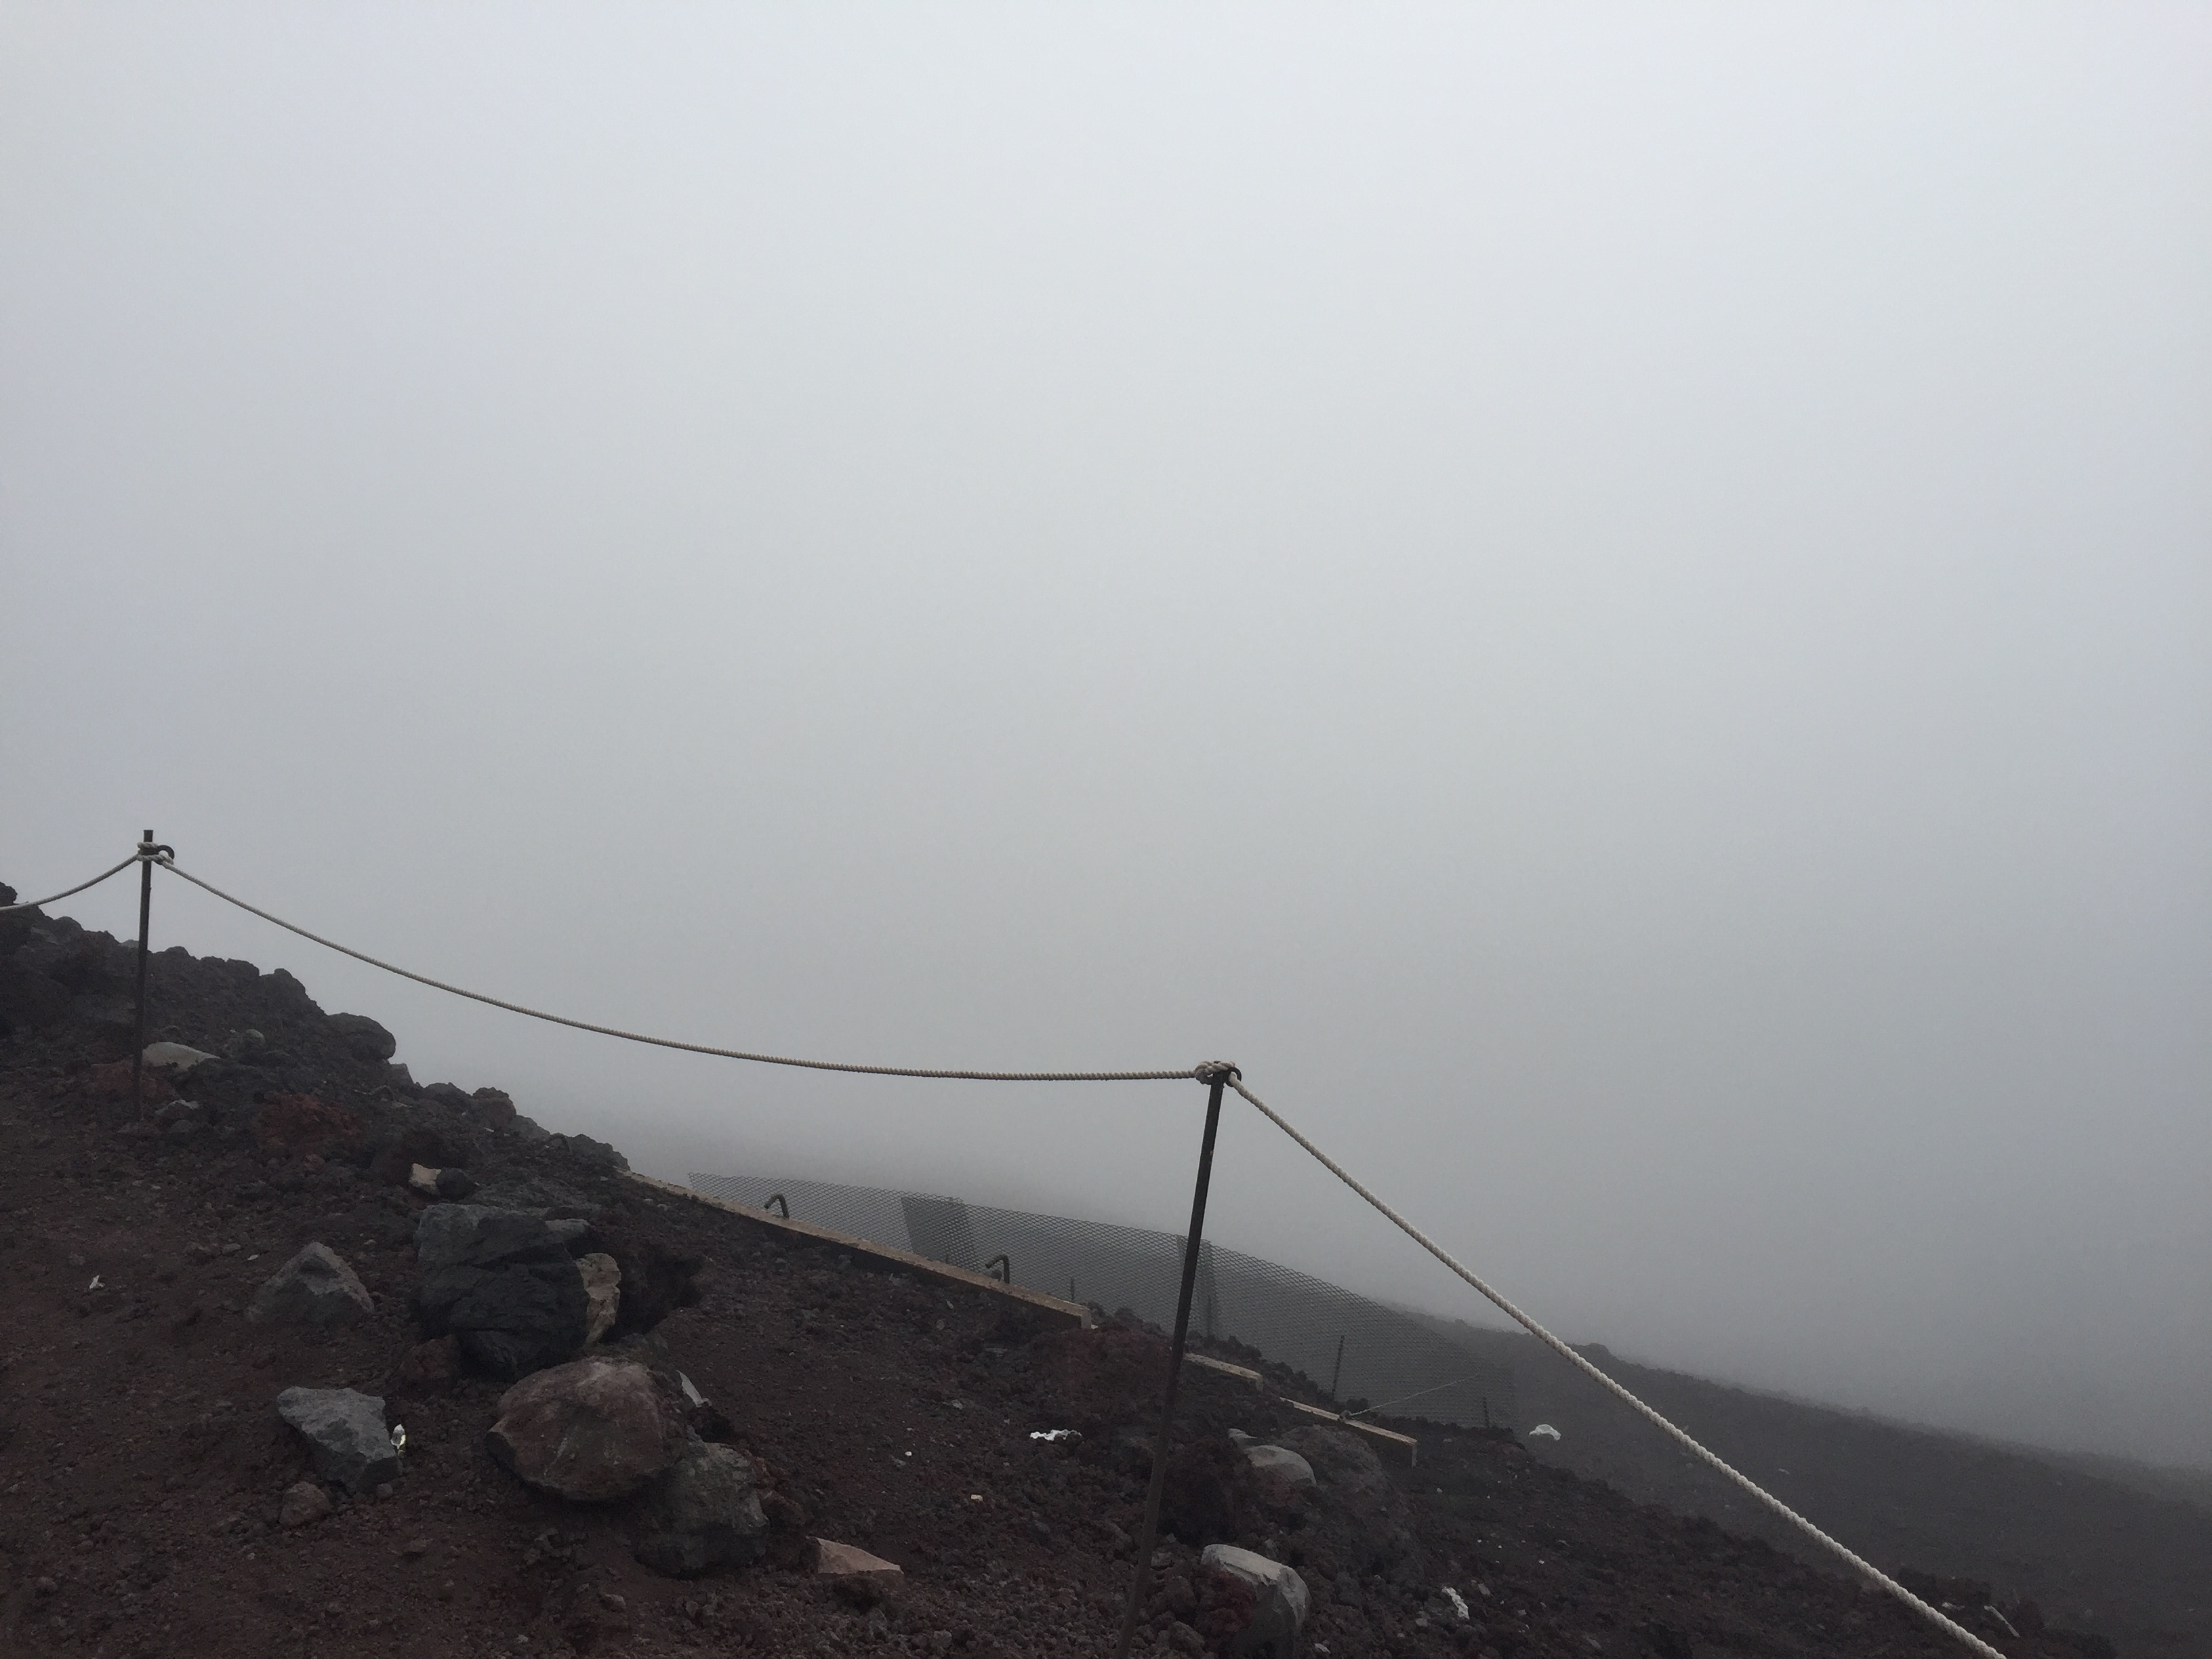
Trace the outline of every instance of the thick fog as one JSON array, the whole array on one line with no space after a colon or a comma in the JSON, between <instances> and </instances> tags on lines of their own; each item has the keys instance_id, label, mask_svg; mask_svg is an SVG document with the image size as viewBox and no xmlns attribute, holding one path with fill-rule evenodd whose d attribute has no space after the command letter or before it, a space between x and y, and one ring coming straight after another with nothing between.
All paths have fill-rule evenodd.
<instances>
[{"instance_id":1,"label":"thick fog","mask_svg":"<svg viewBox=\"0 0 2212 1659\"><path fill-rule=\"evenodd\" d=\"M1539 1317L1649 1361L1993 1436L2212 1464L2212 24L2193 7L15 7L0 25L0 875L33 897L112 863L150 825L188 869L314 930L496 995L684 1039L869 1062L1015 1068L1172 1068L1216 1057ZM322 1003L386 1022L417 1079L503 1085L546 1125L613 1139L640 1168L849 1179L1167 1227L1185 1218L1204 1094L1194 1084L1031 1086L825 1077L635 1048L459 1002L339 958L161 877L153 942L294 969ZM1210 1226L1220 1240L1407 1303L1498 1322L1457 1283L1233 1100ZM122 878L58 908L125 934L136 895Z\"/></svg>"}]
</instances>

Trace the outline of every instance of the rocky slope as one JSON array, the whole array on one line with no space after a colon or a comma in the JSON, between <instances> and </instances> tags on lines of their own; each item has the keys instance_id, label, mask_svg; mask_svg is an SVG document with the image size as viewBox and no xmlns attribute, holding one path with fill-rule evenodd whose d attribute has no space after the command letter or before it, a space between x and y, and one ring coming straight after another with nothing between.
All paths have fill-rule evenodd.
<instances>
[{"instance_id":1,"label":"rocky slope","mask_svg":"<svg viewBox=\"0 0 2212 1659\"><path fill-rule=\"evenodd\" d=\"M374 1020L322 1013L291 975L169 951L155 959L153 1036L213 1055L131 1097L128 949L64 921L13 916L0 934L0 1273L12 1291L0 1353L0 1655L1109 1654L1128 1580L1165 1346L1132 1322L1081 1328L1008 1297L838 1249L628 1178L613 1148L539 1129L499 1091L416 1085ZM1328 1656L1948 1655L1959 1650L1887 1600L1703 1521L1687 1521L1540 1462L1510 1437L1425 1426L1414 1468L1228 1375L1188 1373L1142 1652L1253 1651L1267 1607L1200 1558L1207 1545L1237 1545L1294 1568L1309 1598L1303 1649ZM2036 1659L2107 1651L1966 1583L1935 1586L2008 1655ZM592 1412L588 1471L533 1413L565 1376L578 1382L557 1409ZM295 1424L372 1400L371 1429L319 1449ZM875 1554L903 1571L843 1575L817 1538Z\"/></svg>"}]
</instances>

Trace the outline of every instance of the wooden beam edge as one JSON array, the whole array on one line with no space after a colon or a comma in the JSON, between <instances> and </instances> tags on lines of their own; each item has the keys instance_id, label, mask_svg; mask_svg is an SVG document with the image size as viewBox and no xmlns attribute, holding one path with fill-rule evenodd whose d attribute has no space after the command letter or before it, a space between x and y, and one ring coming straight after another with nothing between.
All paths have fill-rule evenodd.
<instances>
[{"instance_id":1,"label":"wooden beam edge","mask_svg":"<svg viewBox=\"0 0 2212 1659\"><path fill-rule=\"evenodd\" d=\"M1007 1283L994 1276L975 1272L808 1222L781 1217L763 1210L756 1210L699 1190L632 1171L623 1171L623 1178L673 1197L680 1198L717 1209L763 1228L836 1247L974 1289L989 1291L1088 1328L1092 1318L1086 1306Z\"/></svg>"}]
</instances>

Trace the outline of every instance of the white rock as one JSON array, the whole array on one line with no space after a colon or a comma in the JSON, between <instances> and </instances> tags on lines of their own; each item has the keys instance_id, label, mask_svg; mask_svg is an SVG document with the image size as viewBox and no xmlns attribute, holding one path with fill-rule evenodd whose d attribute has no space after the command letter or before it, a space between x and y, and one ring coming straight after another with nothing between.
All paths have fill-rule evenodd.
<instances>
[{"instance_id":1,"label":"white rock","mask_svg":"<svg viewBox=\"0 0 2212 1659\"><path fill-rule=\"evenodd\" d=\"M1247 1635L1255 1649L1272 1645L1278 1653L1295 1653L1297 1633L1310 1613L1311 1598L1303 1577L1287 1565L1236 1547L1217 1544L1207 1546L1201 1554L1201 1568L1224 1573L1251 1586L1255 1595L1255 1616Z\"/></svg>"},{"instance_id":2,"label":"white rock","mask_svg":"<svg viewBox=\"0 0 2212 1659\"><path fill-rule=\"evenodd\" d=\"M1560 1431L1549 1424L1538 1424L1529 1432L1530 1437L1544 1437L1557 1442L1562 1438Z\"/></svg>"},{"instance_id":3,"label":"white rock","mask_svg":"<svg viewBox=\"0 0 2212 1659\"><path fill-rule=\"evenodd\" d=\"M143 1062L148 1066L173 1069L176 1074L181 1075L203 1061L217 1059L216 1055L173 1042L158 1042L147 1046L143 1052Z\"/></svg>"},{"instance_id":4,"label":"white rock","mask_svg":"<svg viewBox=\"0 0 2212 1659\"><path fill-rule=\"evenodd\" d=\"M1256 1443L1244 1446L1243 1453L1250 1465L1257 1470L1279 1475L1295 1485L1311 1486L1316 1484L1316 1474L1310 1462L1298 1453L1277 1445Z\"/></svg>"},{"instance_id":5,"label":"white rock","mask_svg":"<svg viewBox=\"0 0 2212 1659\"><path fill-rule=\"evenodd\" d=\"M418 1164L411 1164L408 1184L411 1188L434 1199L438 1196L438 1179L441 1170Z\"/></svg>"}]
</instances>

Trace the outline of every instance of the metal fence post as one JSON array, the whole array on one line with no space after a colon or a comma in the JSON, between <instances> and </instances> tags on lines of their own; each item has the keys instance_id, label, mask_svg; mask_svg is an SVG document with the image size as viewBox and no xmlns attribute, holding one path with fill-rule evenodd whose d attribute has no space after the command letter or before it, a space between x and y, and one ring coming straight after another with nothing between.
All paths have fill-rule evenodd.
<instances>
[{"instance_id":1,"label":"metal fence post","mask_svg":"<svg viewBox=\"0 0 2212 1659\"><path fill-rule=\"evenodd\" d=\"M1197 1075L1209 1085L1209 1096L1194 1188L1191 1221L1186 1237L1182 1276L1159 1430L1155 1440L1151 1476L1133 1578L1116 1650L1118 1659L1128 1659L1137 1626L1146 1602L1170 1444L1173 1416L1200 1261L1202 1230L1224 1090L1229 1078L1238 1074L1234 1066L1216 1062L1197 1067Z\"/></svg>"},{"instance_id":2,"label":"metal fence post","mask_svg":"<svg viewBox=\"0 0 2212 1659\"><path fill-rule=\"evenodd\" d=\"M142 1077L146 1040L149 948L152 860L156 847L151 828L144 830L139 849L141 876L140 908L136 970L136 1036L132 1059L131 1097L134 1111L142 1105Z\"/></svg>"}]
</instances>

